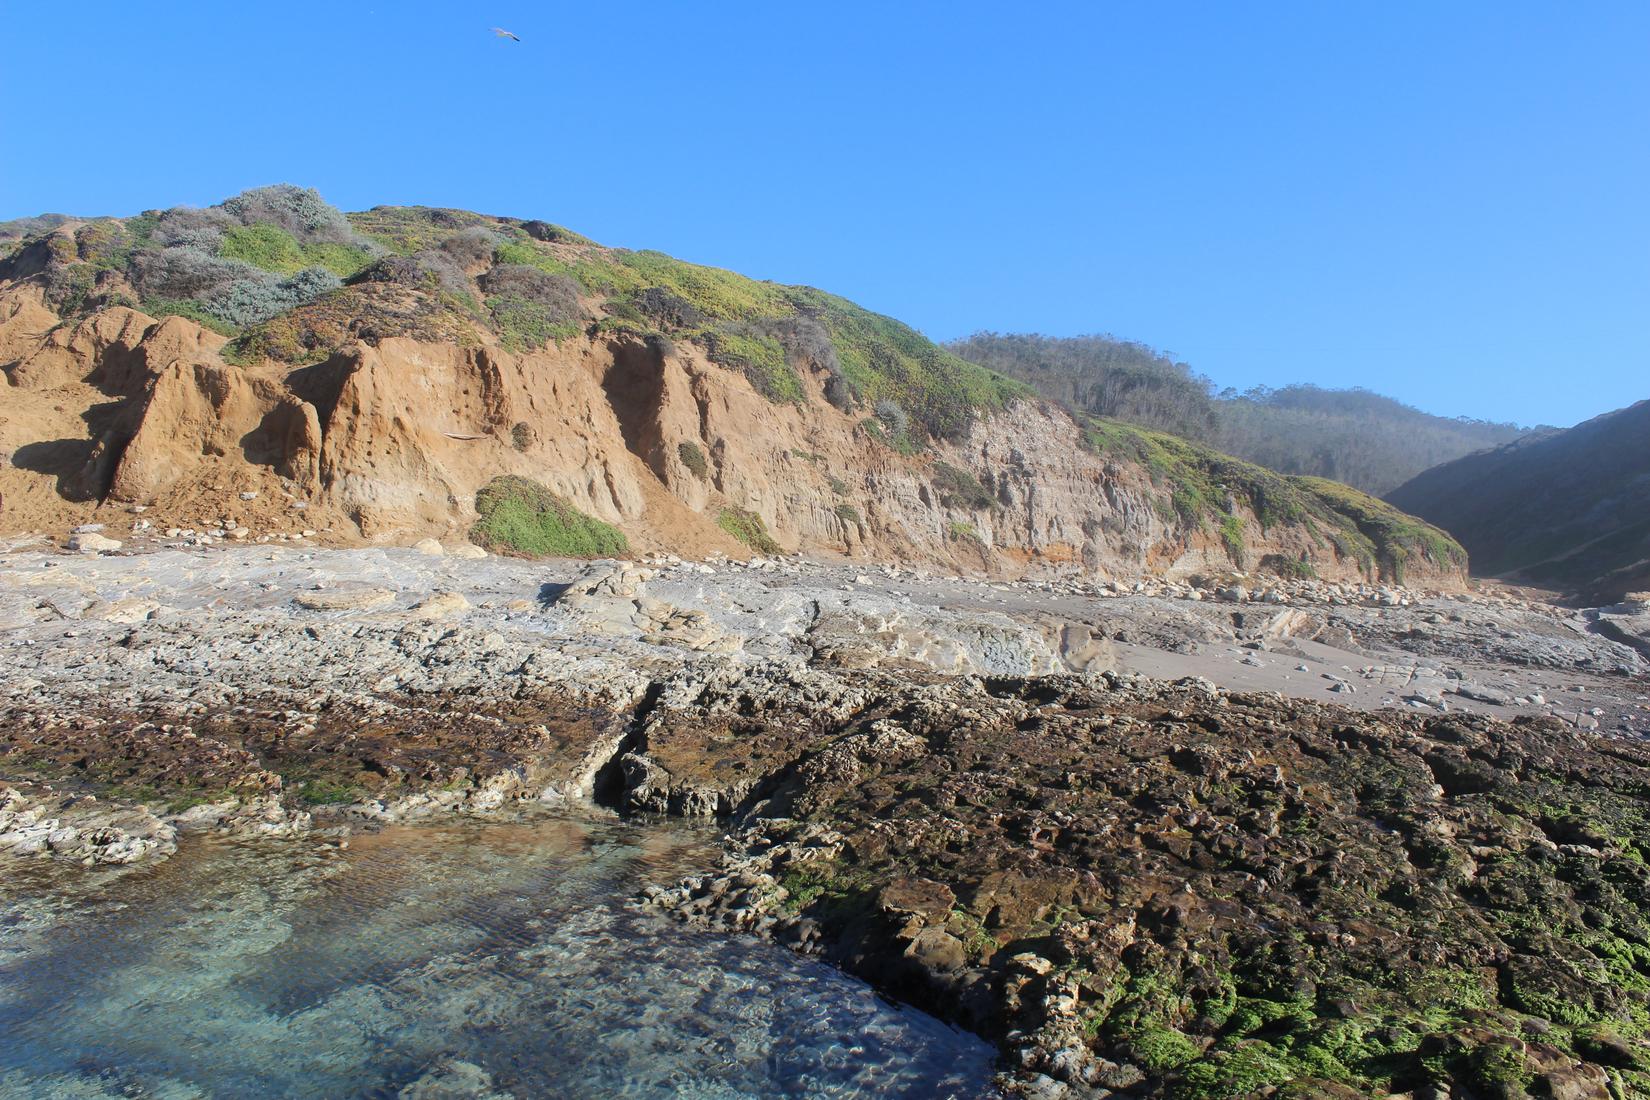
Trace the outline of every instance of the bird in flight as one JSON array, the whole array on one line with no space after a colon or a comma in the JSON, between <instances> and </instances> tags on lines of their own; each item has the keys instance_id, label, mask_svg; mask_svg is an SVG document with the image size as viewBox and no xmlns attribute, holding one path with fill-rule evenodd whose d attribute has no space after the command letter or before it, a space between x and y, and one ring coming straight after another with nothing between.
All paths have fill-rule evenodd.
<instances>
[{"instance_id":1,"label":"bird in flight","mask_svg":"<svg viewBox=\"0 0 1650 1100\"><path fill-rule=\"evenodd\" d=\"M522 41L518 36L511 32L502 28L495 27L491 29L495 35L502 38L508 38L518 43Z\"/></svg>"}]
</instances>

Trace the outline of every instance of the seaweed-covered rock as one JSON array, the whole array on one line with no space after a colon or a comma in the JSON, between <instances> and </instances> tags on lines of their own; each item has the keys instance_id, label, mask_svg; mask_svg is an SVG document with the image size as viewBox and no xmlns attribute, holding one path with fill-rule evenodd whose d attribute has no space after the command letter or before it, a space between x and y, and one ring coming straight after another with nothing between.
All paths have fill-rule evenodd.
<instances>
[{"instance_id":1,"label":"seaweed-covered rock","mask_svg":"<svg viewBox=\"0 0 1650 1100\"><path fill-rule=\"evenodd\" d=\"M1629 1094L1644 1094L1644 1021L1650 1006L1650 814L1643 800L1650 749L1588 739L1550 718L1507 723L1468 715L1362 714L1328 705L1110 677L903 683L880 674L811 674L785 699L739 682L659 703L634 770L685 776L745 824L726 872L758 883L727 902L714 888L660 894L662 904L727 927L758 929L824 954L885 987L1002 1042L1013 1066L1079 1087L1132 1089L1130 1095L1239 1096L1284 1085L1310 1097L1452 1086L1461 1095L1606 1097L1611 1079Z\"/></svg>"}]
</instances>

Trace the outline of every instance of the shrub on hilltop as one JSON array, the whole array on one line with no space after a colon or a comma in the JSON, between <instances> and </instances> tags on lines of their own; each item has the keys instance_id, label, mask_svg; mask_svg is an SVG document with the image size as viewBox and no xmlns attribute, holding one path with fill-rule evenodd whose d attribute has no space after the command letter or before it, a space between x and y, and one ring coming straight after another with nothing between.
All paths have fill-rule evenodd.
<instances>
[{"instance_id":1,"label":"shrub on hilltop","mask_svg":"<svg viewBox=\"0 0 1650 1100\"><path fill-rule=\"evenodd\" d=\"M550 274L527 265L501 265L493 268L479 279L486 305L505 346L516 352L577 335L587 315L579 300L577 285L569 277Z\"/></svg>"},{"instance_id":2,"label":"shrub on hilltop","mask_svg":"<svg viewBox=\"0 0 1650 1100\"><path fill-rule=\"evenodd\" d=\"M498 235L485 227L473 226L448 236L440 244L438 248L464 269L489 266L501 241Z\"/></svg>"},{"instance_id":3,"label":"shrub on hilltop","mask_svg":"<svg viewBox=\"0 0 1650 1100\"><path fill-rule=\"evenodd\" d=\"M271 277L243 279L230 284L211 295L203 304L209 314L235 327L244 328L266 321L339 288L342 284L336 275L322 268L307 268L285 279L275 280Z\"/></svg>"},{"instance_id":4,"label":"shrub on hilltop","mask_svg":"<svg viewBox=\"0 0 1650 1100\"><path fill-rule=\"evenodd\" d=\"M144 250L134 256L131 274L133 284L145 299L192 299L200 302L236 281L260 278L260 270L241 259L226 259L189 245L180 245L159 250Z\"/></svg>"},{"instance_id":5,"label":"shrub on hilltop","mask_svg":"<svg viewBox=\"0 0 1650 1100\"><path fill-rule=\"evenodd\" d=\"M211 209L181 207L147 213L121 223L119 232L101 231L89 238L86 250L100 265L125 276L150 312L182 314L229 333L258 324L313 301L368 264L382 249L356 234L345 216L309 189L278 185L246 191Z\"/></svg>"},{"instance_id":6,"label":"shrub on hilltop","mask_svg":"<svg viewBox=\"0 0 1650 1100\"><path fill-rule=\"evenodd\" d=\"M498 265L482 275L479 281L482 290L490 297L496 296L520 298L547 306L569 319L582 315L577 284L566 276L550 274L526 265Z\"/></svg>"},{"instance_id":7,"label":"shrub on hilltop","mask_svg":"<svg viewBox=\"0 0 1650 1100\"><path fill-rule=\"evenodd\" d=\"M355 233L346 216L328 203L313 189L287 184L278 184L248 190L225 201L221 206L225 213L243 225L265 224L279 227L303 242L353 243Z\"/></svg>"},{"instance_id":8,"label":"shrub on hilltop","mask_svg":"<svg viewBox=\"0 0 1650 1100\"><path fill-rule=\"evenodd\" d=\"M389 283L428 293L447 293L464 298L471 297L470 281L465 272L451 256L438 249L425 249L407 256L393 255L378 260L350 278L348 283Z\"/></svg>"}]
</instances>

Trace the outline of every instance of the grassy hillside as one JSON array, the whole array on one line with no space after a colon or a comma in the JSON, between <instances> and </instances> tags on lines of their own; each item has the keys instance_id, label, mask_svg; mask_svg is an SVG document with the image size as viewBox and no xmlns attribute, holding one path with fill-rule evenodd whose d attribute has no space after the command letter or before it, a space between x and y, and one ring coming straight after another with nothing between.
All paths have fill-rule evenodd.
<instances>
[{"instance_id":1,"label":"grassy hillside","mask_svg":"<svg viewBox=\"0 0 1650 1100\"><path fill-rule=\"evenodd\" d=\"M55 216L9 223L0 239L0 278L36 278L54 307L72 317L115 302L188 317L234 338L227 357L245 362L267 357L293 363L313 362L357 340L402 335L467 343L487 331L518 352L584 332L627 332L697 344L717 363L744 373L760 392L776 402L802 401L804 370L823 375L827 399L846 411L862 410L889 443L904 450L961 435L977 410L1001 407L1029 389L940 348L903 323L813 288L759 281L653 252L610 249L554 224L446 209L381 207L345 216L310 190L283 185L252 190L211 208L179 208L77 224Z\"/></svg>"},{"instance_id":2,"label":"grassy hillside","mask_svg":"<svg viewBox=\"0 0 1650 1100\"><path fill-rule=\"evenodd\" d=\"M1251 511L1262 529L1299 523L1321 547L1333 545L1340 556L1359 561L1367 571L1402 583L1410 566L1422 560L1444 568L1465 568L1468 556L1461 546L1443 531L1346 485L1325 479L1283 475L1170 434L1152 431L1114 420L1089 419L1086 434L1088 445L1098 452L1115 454L1144 466L1166 495L1165 516L1219 535L1233 561L1287 574L1290 562L1248 562L1246 520L1237 514L1242 507Z\"/></svg>"},{"instance_id":3,"label":"grassy hillside","mask_svg":"<svg viewBox=\"0 0 1650 1100\"><path fill-rule=\"evenodd\" d=\"M1427 468L1518 437L1524 431L1515 425L1433 416L1383 396L1360 389L1329 390L1307 385L1217 393L1212 383L1187 365L1144 345L1107 336L1052 337L982 333L948 346L960 356L1030 384L1045 396L1095 415L1182 435L1281 472L1329 478L1375 494L1385 493Z\"/></svg>"},{"instance_id":4,"label":"grassy hillside","mask_svg":"<svg viewBox=\"0 0 1650 1100\"><path fill-rule=\"evenodd\" d=\"M1476 569L1486 575L1509 575L1567 591L1586 591L1606 600L1638 587L1650 576L1650 400L1561 431L1542 433L1429 470L1391 493L1391 501L1451 530L1471 549Z\"/></svg>"}]
</instances>

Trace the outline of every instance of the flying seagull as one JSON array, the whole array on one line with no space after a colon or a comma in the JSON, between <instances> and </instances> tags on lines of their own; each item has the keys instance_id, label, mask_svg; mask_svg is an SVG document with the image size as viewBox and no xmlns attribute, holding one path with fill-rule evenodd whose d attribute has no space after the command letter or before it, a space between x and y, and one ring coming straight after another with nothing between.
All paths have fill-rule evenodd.
<instances>
[{"instance_id":1,"label":"flying seagull","mask_svg":"<svg viewBox=\"0 0 1650 1100\"><path fill-rule=\"evenodd\" d=\"M494 27L492 29L496 36L503 38L508 38L519 43L521 40L518 36L511 32L502 28Z\"/></svg>"}]
</instances>

